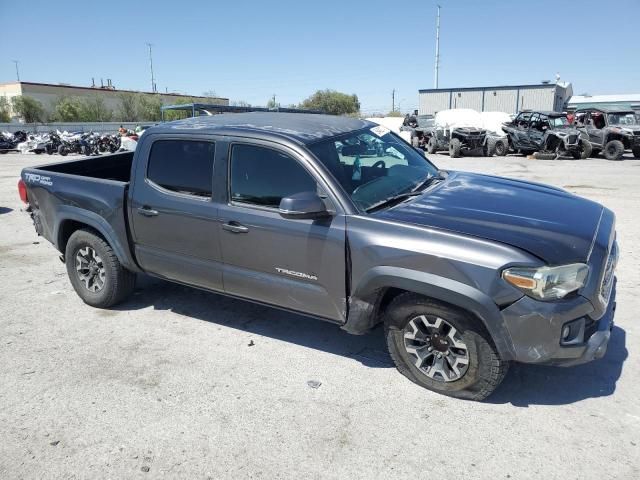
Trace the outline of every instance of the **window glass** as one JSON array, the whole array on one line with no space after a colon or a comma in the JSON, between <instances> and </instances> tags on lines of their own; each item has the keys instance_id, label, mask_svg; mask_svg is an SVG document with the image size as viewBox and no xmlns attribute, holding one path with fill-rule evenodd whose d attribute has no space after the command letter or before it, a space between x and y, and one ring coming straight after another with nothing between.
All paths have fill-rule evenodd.
<instances>
[{"instance_id":1,"label":"window glass","mask_svg":"<svg viewBox=\"0 0 640 480\"><path fill-rule=\"evenodd\" d=\"M282 198L303 192L317 192L317 184L308 172L294 159L273 149L252 145L233 145L231 156L231 173L230 196L232 201L277 208Z\"/></svg>"},{"instance_id":2,"label":"window glass","mask_svg":"<svg viewBox=\"0 0 640 480\"><path fill-rule=\"evenodd\" d=\"M204 141L178 140L159 140L154 143L151 149L147 171L147 178L156 184L168 190L193 195L210 197L212 193L212 185L214 154L214 143Z\"/></svg>"},{"instance_id":3,"label":"window glass","mask_svg":"<svg viewBox=\"0 0 640 480\"><path fill-rule=\"evenodd\" d=\"M371 210L389 198L418 188L428 179L437 175L438 171L424 156L396 135L383 127L376 127L357 131L310 145L309 149L324 165L341 185L357 206L363 210Z\"/></svg>"}]
</instances>

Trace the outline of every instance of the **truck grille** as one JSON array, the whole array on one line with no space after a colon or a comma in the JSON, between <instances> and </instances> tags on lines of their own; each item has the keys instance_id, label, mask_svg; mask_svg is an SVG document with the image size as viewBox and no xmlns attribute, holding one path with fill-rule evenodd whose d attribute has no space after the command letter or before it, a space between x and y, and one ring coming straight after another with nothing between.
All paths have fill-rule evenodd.
<instances>
[{"instance_id":1,"label":"truck grille","mask_svg":"<svg viewBox=\"0 0 640 480\"><path fill-rule=\"evenodd\" d=\"M614 242L607 260L599 295L602 302L606 305L609 301L614 283L614 278L615 270L618 258L618 249L617 242Z\"/></svg>"}]
</instances>

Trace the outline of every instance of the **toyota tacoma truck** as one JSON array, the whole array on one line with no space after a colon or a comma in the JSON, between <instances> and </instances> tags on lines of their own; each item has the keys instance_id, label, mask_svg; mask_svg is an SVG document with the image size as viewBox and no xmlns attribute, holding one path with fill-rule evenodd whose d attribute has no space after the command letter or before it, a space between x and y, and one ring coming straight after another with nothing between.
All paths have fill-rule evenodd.
<instances>
[{"instance_id":1,"label":"toyota tacoma truck","mask_svg":"<svg viewBox=\"0 0 640 480\"><path fill-rule=\"evenodd\" d=\"M400 372L422 387L458 398L483 400L501 383L511 361L566 366L592 361L605 355L615 312L617 246L614 214L603 206L554 187L512 179L438 169L424 154L384 127L359 119L321 115L256 112L186 119L148 128L134 151L23 169L18 187L37 231L62 254L71 284L82 300L92 307L107 308L125 300L134 288L136 274L141 273L333 322L352 334L362 334L382 323L391 356Z\"/></svg>"}]
</instances>

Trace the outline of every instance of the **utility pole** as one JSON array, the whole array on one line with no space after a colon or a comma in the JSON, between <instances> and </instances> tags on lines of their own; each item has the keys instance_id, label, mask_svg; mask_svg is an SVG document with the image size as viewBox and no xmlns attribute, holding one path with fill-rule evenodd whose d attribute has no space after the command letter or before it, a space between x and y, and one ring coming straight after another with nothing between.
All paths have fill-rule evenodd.
<instances>
[{"instance_id":1,"label":"utility pole","mask_svg":"<svg viewBox=\"0 0 640 480\"><path fill-rule=\"evenodd\" d=\"M440 12L441 6L437 4L437 11L436 34L436 42L435 65L434 88L438 89L439 77L439 62L440 58L439 49L440 27Z\"/></svg>"},{"instance_id":2,"label":"utility pole","mask_svg":"<svg viewBox=\"0 0 640 480\"><path fill-rule=\"evenodd\" d=\"M392 110L390 111L394 112L395 110L395 89L393 89L392 92Z\"/></svg>"},{"instance_id":3,"label":"utility pole","mask_svg":"<svg viewBox=\"0 0 640 480\"><path fill-rule=\"evenodd\" d=\"M276 100L276 94L274 93L272 97L272 102L273 108L276 108L277 107Z\"/></svg>"},{"instance_id":4,"label":"utility pole","mask_svg":"<svg viewBox=\"0 0 640 480\"><path fill-rule=\"evenodd\" d=\"M12 60L12 61L15 65L17 81L20 82L19 69L18 64L19 66L19 60Z\"/></svg>"},{"instance_id":5,"label":"utility pole","mask_svg":"<svg viewBox=\"0 0 640 480\"><path fill-rule=\"evenodd\" d=\"M150 67L151 79L151 90L154 94L156 92L155 81L153 69L152 50L152 44L147 42L146 45L148 46L149 52Z\"/></svg>"}]
</instances>

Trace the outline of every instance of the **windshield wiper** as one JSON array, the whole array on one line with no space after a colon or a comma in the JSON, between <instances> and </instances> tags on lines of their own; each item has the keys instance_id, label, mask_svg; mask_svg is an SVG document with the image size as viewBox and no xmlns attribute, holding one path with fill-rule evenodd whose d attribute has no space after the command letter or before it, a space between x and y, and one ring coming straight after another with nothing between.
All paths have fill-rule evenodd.
<instances>
[{"instance_id":1,"label":"windshield wiper","mask_svg":"<svg viewBox=\"0 0 640 480\"><path fill-rule=\"evenodd\" d=\"M416 186L411 192L420 192L437 182L444 180L448 177L448 172L443 170L439 170L436 174L432 176L428 176L425 180Z\"/></svg>"},{"instance_id":2,"label":"windshield wiper","mask_svg":"<svg viewBox=\"0 0 640 480\"><path fill-rule=\"evenodd\" d=\"M390 205L391 204L398 203L403 200L405 200L412 197L421 195L423 193L419 191L410 191L404 193L395 195L370 206L365 210L368 214L373 211Z\"/></svg>"}]
</instances>

